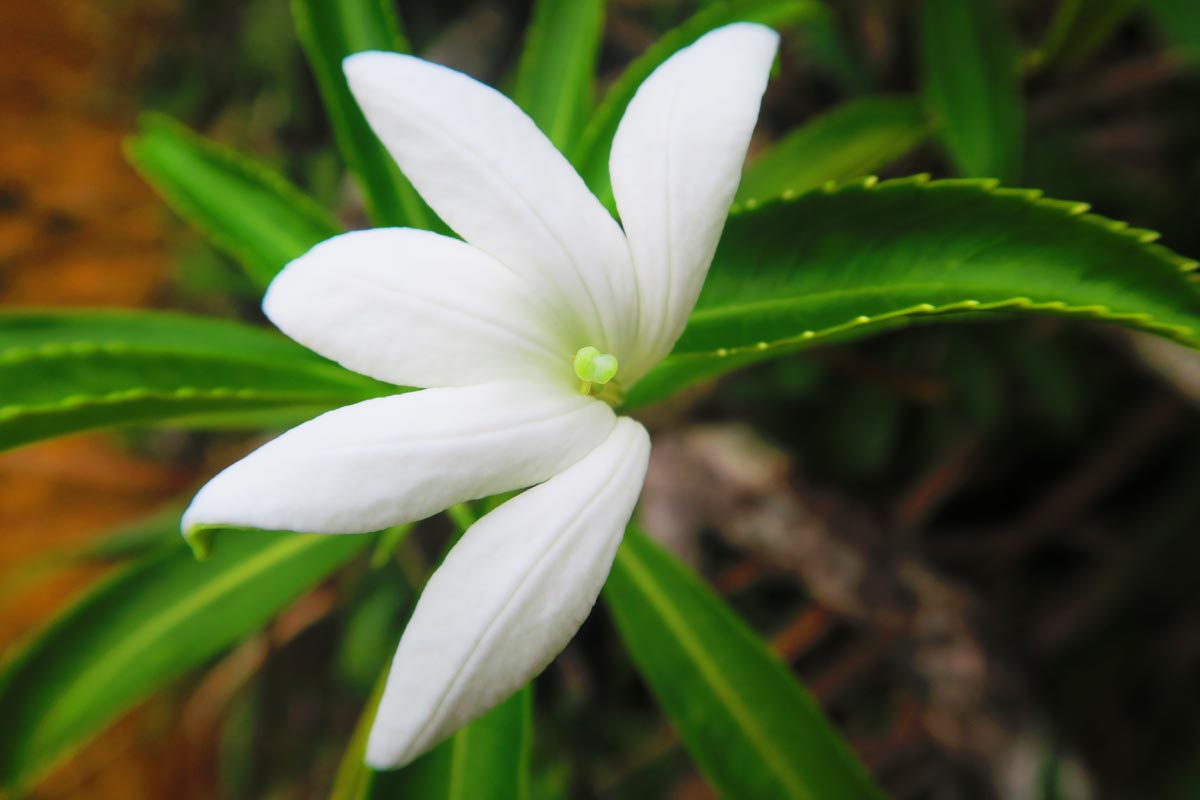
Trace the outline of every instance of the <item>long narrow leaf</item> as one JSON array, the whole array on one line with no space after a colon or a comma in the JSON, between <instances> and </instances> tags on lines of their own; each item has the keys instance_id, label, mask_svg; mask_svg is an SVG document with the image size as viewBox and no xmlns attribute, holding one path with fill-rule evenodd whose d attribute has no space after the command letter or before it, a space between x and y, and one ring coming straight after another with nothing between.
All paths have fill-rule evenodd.
<instances>
[{"instance_id":1,"label":"long narrow leaf","mask_svg":"<svg viewBox=\"0 0 1200 800\"><path fill-rule=\"evenodd\" d=\"M605 0L537 0L526 38L512 98L529 114L558 149L569 152L591 108L596 60L604 29Z\"/></svg>"},{"instance_id":2,"label":"long narrow leaf","mask_svg":"<svg viewBox=\"0 0 1200 800\"><path fill-rule=\"evenodd\" d=\"M811 15L800 21L797 28L806 60L811 60L815 68L833 78L848 95L863 95L871 89L873 77L863 60L854 52L844 31L832 13Z\"/></svg>"},{"instance_id":3,"label":"long narrow leaf","mask_svg":"<svg viewBox=\"0 0 1200 800\"><path fill-rule=\"evenodd\" d=\"M632 658L701 771L722 796L744 800L761 800L883 797L864 769L823 715L819 707L765 644L718 599L694 574L636 529L629 529L603 593Z\"/></svg>"},{"instance_id":4,"label":"long narrow leaf","mask_svg":"<svg viewBox=\"0 0 1200 800\"><path fill-rule=\"evenodd\" d=\"M908 98L881 96L853 100L811 121L780 139L772 148L755 159L744 172L737 196L738 203L751 199L762 201L789 193L800 194L832 182L841 183L873 174L909 152L924 140L930 128L918 103Z\"/></svg>"},{"instance_id":5,"label":"long narrow leaf","mask_svg":"<svg viewBox=\"0 0 1200 800\"><path fill-rule=\"evenodd\" d=\"M126 141L126 156L178 214L240 262L252 280L264 288L287 262L303 254L313 245L340 232L340 227L319 205L272 169L197 135L165 116L147 113L140 120L139 133Z\"/></svg>"},{"instance_id":6,"label":"long narrow leaf","mask_svg":"<svg viewBox=\"0 0 1200 800\"><path fill-rule=\"evenodd\" d=\"M730 218L697 306L672 355L632 389L629 402L634 405L670 395L681 386L755 361L830 342L852 339L914 322L996 317L1018 313L1052 314L1110 322L1157 333L1200 348L1200 290L1189 274L1197 264L1153 243L1157 235L1087 213L1087 204L1045 200L1037 191L1002 189L987 181L930 181L920 177L877 183L868 181L738 213Z\"/></svg>"},{"instance_id":7,"label":"long narrow leaf","mask_svg":"<svg viewBox=\"0 0 1200 800\"><path fill-rule=\"evenodd\" d=\"M401 797L416 800L523 800L528 797L530 780L530 759L532 732L531 710L532 694L530 687L526 686L487 714L461 729L449 739L407 767L395 772L377 773L369 800Z\"/></svg>"},{"instance_id":8,"label":"long narrow leaf","mask_svg":"<svg viewBox=\"0 0 1200 800\"><path fill-rule=\"evenodd\" d=\"M407 53L410 49L392 5L386 0L293 0L292 7L297 33L317 81L342 157L362 189L369 215L377 225L428 228L434 225L434 217L375 136L355 102L342 71L342 59L354 53L371 50L380 50Z\"/></svg>"},{"instance_id":9,"label":"long narrow leaf","mask_svg":"<svg viewBox=\"0 0 1200 800\"><path fill-rule=\"evenodd\" d=\"M1042 68L1051 67L1074 68L1084 63L1104 45L1118 27L1139 5L1141 0L1062 0L1056 13L1044 43L1035 56L1035 66Z\"/></svg>"},{"instance_id":10,"label":"long narrow leaf","mask_svg":"<svg viewBox=\"0 0 1200 800\"><path fill-rule=\"evenodd\" d=\"M0 385L6 387L0 399L0 449L95 428L251 412L299 410L312 416L326 409L400 390L359 376L322 359L277 334L237 323L164 312L49 311L0 313Z\"/></svg>"},{"instance_id":11,"label":"long narrow leaf","mask_svg":"<svg viewBox=\"0 0 1200 800\"><path fill-rule=\"evenodd\" d=\"M281 608L353 556L371 540L364 536L311 536L243 531L225 532L211 559L197 563L182 544L160 555L152 557L102 583L37 636L0 677L0 786L17 787L34 780L132 705L190 669L200 665L264 623Z\"/></svg>"},{"instance_id":12,"label":"long narrow leaf","mask_svg":"<svg viewBox=\"0 0 1200 800\"><path fill-rule=\"evenodd\" d=\"M825 11L823 7L813 0L731 0L710 4L681 25L666 34L630 65L608 91L586 126L572 161L598 197L607 202L612 198L608 173L608 158L613 138L626 108L643 81L670 56L710 31L727 24L746 21L781 26Z\"/></svg>"},{"instance_id":13,"label":"long narrow leaf","mask_svg":"<svg viewBox=\"0 0 1200 800\"><path fill-rule=\"evenodd\" d=\"M370 732L386 683L388 670L386 667L379 676L369 698L356 724L350 741L340 763L328 800L368 800L371 796L376 774L365 762L366 748Z\"/></svg>"},{"instance_id":14,"label":"long narrow leaf","mask_svg":"<svg viewBox=\"0 0 1200 800\"><path fill-rule=\"evenodd\" d=\"M355 729L351 744L345 755L329 800L386 800L391 797L411 800L522 800L528 797L530 781L530 752L532 735L531 688L527 686L491 711L458 731L449 739L407 767L396 771L376 772L363 764L368 736L388 673L385 669Z\"/></svg>"},{"instance_id":15,"label":"long narrow leaf","mask_svg":"<svg viewBox=\"0 0 1200 800\"><path fill-rule=\"evenodd\" d=\"M961 177L993 177L1010 182L1018 178L1022 155L1023 115L1018 73L1018 53L1014 37L995 0L926 0L922 6L922 51L926 102L938 121L943 141Z\"/></svg>"}]
</instances>

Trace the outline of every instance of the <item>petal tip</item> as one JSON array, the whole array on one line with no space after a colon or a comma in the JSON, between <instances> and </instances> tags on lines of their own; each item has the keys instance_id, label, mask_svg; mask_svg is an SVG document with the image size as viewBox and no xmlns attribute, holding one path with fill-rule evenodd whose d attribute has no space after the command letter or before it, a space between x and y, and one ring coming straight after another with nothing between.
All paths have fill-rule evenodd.
<instances>
[{"instance_id":1,"label":"petal tip","mask_svg":"<svg viewBox=\"0 0 1200 800\"><path fill-rule=\"evenodd\" d=\"M375 50L368 50L350 54L342 59L342 66L343 72L349 79L353 75L360 75L374 65L378 63L381 58L385 58L390 55L399 55Z\"/></svg>"},{"instance_id":2,"label":"petal tip","mask_svg":"<svg viewBox=\"0 0 1200 800\"><path fill-rule=\"evenodd\" d=\"M195 530L204 524L204 520L198 519L197 502L201 495L197 494L182 515L180 525L180 532L186 538L192 535Z\"/></svg>"},{"instance_id":3,"label":"petal tip","mask_svg":"<svg viewBox=\"0 0 1200 800\"><path fill-rule=\"evenodd\" d=\"M696 44L705 43L711 44L725 43L744 52L754 47L764 53L769 52L773 59L781 40L780 33L765 24L750 22L737 22L716 29L697 40Z\"/></svg>"},{"instance_id":4,"label":"petal tip","mask_svg":"<svg viewBox=\"0 0 1200 800\"><path fill-rule=\"evenodd\" d=\"M377 718L369 735L364 757L365 764L375 770L393 770L406 766L426 751L429 747L419 747L411 737L405 738L398 736L395 728L381 725Z\"/></svg>"},{"instance_id":5,"label":"petal tip","mask_svg":"<svg viewBox=\"0 0 1200 800\"><path fill-rule=\"evenodd\" d=\"M369 50L352 54L342 59L342 70L352 91L357 92L363 85L372 81L382 72L402 67L419 59L405 54L378 50Z\"/></svg>"}]
</instances>

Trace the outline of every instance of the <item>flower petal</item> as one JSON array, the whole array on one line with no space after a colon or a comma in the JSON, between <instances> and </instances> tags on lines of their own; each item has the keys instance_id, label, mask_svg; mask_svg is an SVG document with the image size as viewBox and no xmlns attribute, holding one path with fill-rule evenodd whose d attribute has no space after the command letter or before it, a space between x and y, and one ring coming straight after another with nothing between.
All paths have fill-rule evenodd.
<instances>
[{"instance_id":1,"label":"flower petal","mask_svg":"<svg viewBox=\"0 0 1200 800\"><path fill-rule=\"evenodd\" d=\"M551 379L569 386L573 379L570 342L555 337L545 315L516 275L488 255L456 239L414 229L388 228L346 233L323 242L289 264L273 281L263 302L266 315L291 338L350 369L378 379L409 386L460 386L507 379Z\"/></svg>"},{"instance_id":2,"label":"flower petal","mask_svg":"<svg viewBox=\"0 0 1200 800\"><path fill-rule=\"evenodd\" d=\"M391 53L363 52L345 59L344 69L351 88L371 126L424 199L461 236L554 296L578 346L593 345L606 352L626 353L636 301L628 248L619 226L586 187L581 178L525 113L499 92L459 72L414 57Z\"/></svg>"},{"instance_id":3,"label":"flower petal","mask_svg":"<svg viewBox=\"0 0 1200 800\"><path fill-rule=\"evenodd\" d=\"M620 418L607 441L568 470L497 508L469 529L427 584L399 645L368 744L367 762L377 768L401 766L432 747L459 727L487 711L540 672L566 645L591 609L607 575L644 480L650 443L644 427L627 418Z\"/></svg>"},{"instance_id":4,"label":"flower petal","mask_svg":"<svg viewBox=\"0 0 1200 800\"><path fill-rule=\"evenodd\" d=\"M610 171L615 197L634 260L640 305L637 357L626 372L626 380L635 380L668 353L681 333L702 286L739 181L743 163L778 44L778 34L763 25L740 23L718 28L670 57L644 82L629 105L617 131L610 156Z\"/></svg>"},{"instance_id":5,"label":"flower petal","mask_svg":"<svg viewBox=\"0 0 1200 800\"><path fill-rule=\"evenodd\" d=\"M605 438L615 425L615 415L603 402L543 385L513 382L500 382L476 386L434 389L370 400L327 413L280 436L217 475L197 495L182 519L185 532L197 525L229 525L321 533L366 532L424 518L455 503L516 489L543 481L579 460Z\"/></svg>"}]
</instances>

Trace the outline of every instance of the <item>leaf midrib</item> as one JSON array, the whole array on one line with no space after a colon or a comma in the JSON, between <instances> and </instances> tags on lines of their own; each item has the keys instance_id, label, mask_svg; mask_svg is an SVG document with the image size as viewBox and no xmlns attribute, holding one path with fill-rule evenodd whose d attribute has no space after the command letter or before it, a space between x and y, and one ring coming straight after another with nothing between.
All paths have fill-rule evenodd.
<instances>
[{"instance_id":1,"label":"leaf midrib","mask_svg":"<svg viewBox=\"0 0 1200 800\"><path fill-rule=\"evenodd\" d=\"M9 365L18 366L44 362L77 360L85 362L97 356L130 359L179 361L181 357L203 362L213 362L239 367L269 367L281 374L289 374L349 388L363 385L372 379L336 365L315 359L303 351L292 353L268 353L210 350L202 347L159 345L112 340L108 341L77 340L66 342L55 342L49 351L20 345L0 350L0 370Z\"/></svg>"},{"instance_id":2,"label":"leaf midrib","mask_svg":"<svg viewBox=\"0 0 1200 800\"><path fill-rule=\"evenodd\" d=\"M53 731L64 718L69 723L78 720L78 697L91 691L99 682L110 679L142 651L174 626L186 619L223 594L253 580L267 568L282 561L287 557L325 543L321 537L296 535L240 562L216 580L209 583L173 606L168 607L113 648L108 650L86 670L74 684L74 688L59 695L51 710L42 717L29 735L29 741L36 743L47 728ZM48 743L43 742L51 751L57 744L52 738Z\"/></svg>"},{"instance_id":3,"label":"leaf midrib","mask_svg":"<svg viewBox=\"0 0 1200 800\"><path fill-rule=\"evenodd\" d=\"M798 798L813 798L805 784L787 768L788 760L786 755L776 750L771 736L757 727L755 714L741 703L735 689L722 679L720 669L709 661L704 647L692 634L685 621L678 615L670 601L658 588L637 553L631 547L623 547L622 554L631 578L641 589L652 607L657 608L664 622L687 653L735 721L739 723L747 738L763 756L764 763L768 765L776 778Z\"/></svg>"},{"instance_id":4,"label":"leaf midrib","mask_svg":"<svg viewBox=\"0 0 1200 800\"><path fill-rule=\"evenodd\" d=\"M133 387L100 394L76 394L55 402L43 403L21 403L0 405L0 423L6 423L21 415L67 412L100 406L115 406L126 403L135 403L148 400L157 400L185 404L197 402L227 401L231 404L249 402L278 404L342 402L347 404L352 400L344 394L317 392L309 393L287 390L278 391L224 387L209 389L195 389L191 387L182 387L176 390L164 391L140 387Z\"/></svg>"},{"instance_id":5,"label":"leaf midrib","mask_svg":"<svg viewBox=\"0 0 1200 800\"><path fill-rule=\"evenodd\" d=\"M842 289L835 289L819 292L808 292L758 300L697 309L691 314L689 322L702 321L784 308L813 301L818 303L837 298L851 298L876 294L892 294L904 292L933 291L963 288L961 284L951 284L946 282L925 281L921 282L878 284ZM1036 293L1015 294L1009 289L1000 289L983 283L969 287L974 291L999 295L1005 300L1027 299L1038 303L1061 302L1070 305L1069 301L1060 298L1034 301L1030 295ZM978 298L964 297L959 303ZM875 316L889 312L875 312ZM902 305L897 310L907 307Z\"/></svg>"},{"instance_id":6,"label":"leaf midrib","mask_svg":"<svg viewBox=\"0 0 1200 800\"><path fill-rule=\"evenodd\" d=\"M925 290L946 289L948 284L941 282L916 282L918 283L877 285L864 286L851 289L835 289L819 292L809 292L784 295L784 296L696 309L690 316L689 323L699 320L715 319L786 307L811 300L819 301L840 297L853 297L890 291L902 286L905 290L927 289Z\"/></svg>"},{"instance_id":7,"label":"leaf midrib","mask_svg":"<svg viewBox=\"0 0 1200 800\"><path fill-rule=\"evenodd\" d=\"M278 254L305 250L312 246L306 235L279 223L275 213L259 213L267 209L257 191L263 186L254 179L262 175L244 164L210 148L202 148L205 156L220 163L225 169L220 171L195 169L194 151L182 152L175 149L175 142L167 141L157 153L160 167L164 162L174 168L182 167L197 177L194 185L201 191L191 191L183 184L167 176L160 169L150 181L165 194L170 194L178 206L187 207L197 223L212 216L203 212L204 207L216 209L216 215L231 221L236 226L251 218L269 223L255 226L255 237L232 236L225 231L216 231L206 224L200 225L232 250L267 267L278 265ZM231 172L236 174L240 184L255 192L255 202L248 199L247 192L226 192ZM225 203L211 203L208 199L219 195L225 198ZM268 196L269 201L279 199Z\"/></svg>"}]
</instances>

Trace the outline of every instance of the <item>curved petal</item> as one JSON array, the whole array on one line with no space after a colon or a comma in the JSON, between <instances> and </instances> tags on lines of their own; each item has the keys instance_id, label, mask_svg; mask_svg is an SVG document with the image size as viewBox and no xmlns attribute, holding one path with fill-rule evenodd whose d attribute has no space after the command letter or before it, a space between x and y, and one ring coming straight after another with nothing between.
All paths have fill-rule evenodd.
<instances>
[{"instance_id":1,"label":"curved petal","mask_svg":"<svg viewBox=\"0 0 1200 800\"><path fill-rule=\"evenodd\" d=\"M778 44L778 34L763 25L740 23L718 28L670 57L644 82L629 105L617 131L610 156L610 171L615 197L634 261L640 304L637 354L625 377L633 381L669 352L681 333L702 286L739 181L743 163Z\"/></svg>"},{"instance_id":2,"label":"curved petal","mask_svg":"<svg viewBox=\"0 0 1200 800\"><path fill-rule=\"evenodd\" d=\"M607 440L594 452L563 473L505 503L469 529L427 584L399 645L368 744L367 762L377 768L399 767L434 746L460 726L481 715L536 675L561 651L589 613L604 582L642 486L649 452L649 439L644 427L627 418L621 418Z\"/></svg>"},{"instance_id":3,"label":"curved petal","mask_svg":"<svg viewBox=\"0 0 1200 800\"><path fill-rule=\"evenodd\" d=\"M616 417L605 403L542 385L500 382L477 386L434 389L370 400L330 412L287 432L223 471L201 489L183 516L184 531L198 525L228 525L322 533L354 533L371 531L423 518L459 502L508 491L543 481L579 460L610 434Z\"/></svg>"},{"instance_id":4,"label":"curved petal","mask_svg":"<svg viewBox=\"0 0 1200 800\"><path fill-rule=\"evenodd\" d=\"M590 344L604 351L624 354L636 304L628 248L619 226L586 187L581 178L525 113L499 92L459 72L414 57L391 53L367 52L351 56L343 62L348 82L370 125L425 200L462 237L539 286L553 287L558 296L564 325L574 325L576 348Z\"/></svg>"},{"instance_id":5,"label":"curved petal","mask_svg":"<svg viewBox=\"0 0 1200 800\"><path fill-rule=\"evenodd\" d=\"M323 242L289 264L273 281L263 302L266 315L289 337L352 370L396 384L421 387L470 385L504 379L551 379L569 386L573 378L570 341L554 337L553 329L521 280L493 258L461 241L422 230L389 228L346 233Z\"/></svg>"}]
</instances>

